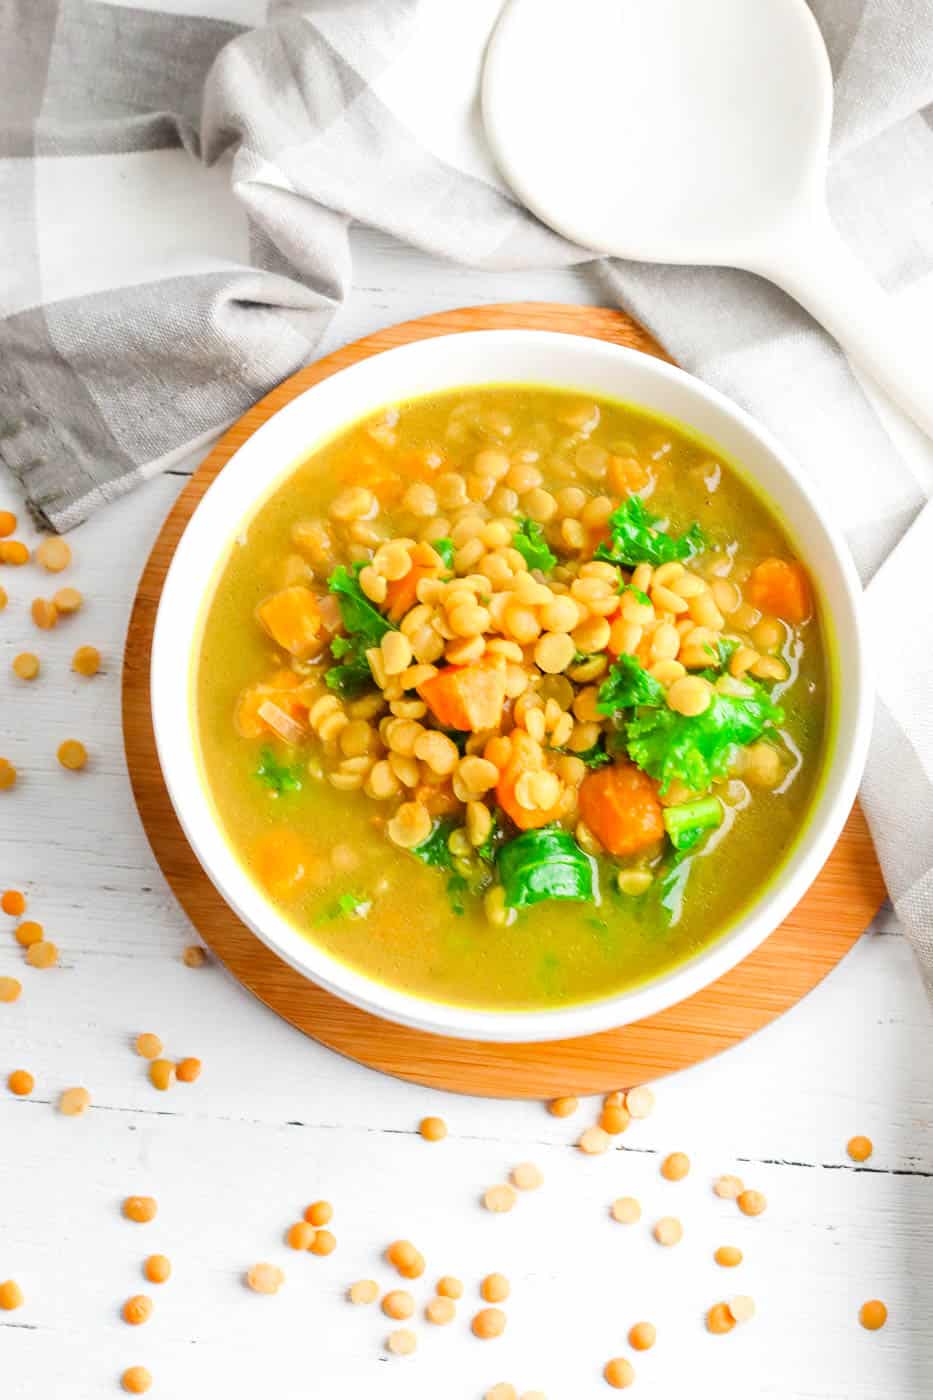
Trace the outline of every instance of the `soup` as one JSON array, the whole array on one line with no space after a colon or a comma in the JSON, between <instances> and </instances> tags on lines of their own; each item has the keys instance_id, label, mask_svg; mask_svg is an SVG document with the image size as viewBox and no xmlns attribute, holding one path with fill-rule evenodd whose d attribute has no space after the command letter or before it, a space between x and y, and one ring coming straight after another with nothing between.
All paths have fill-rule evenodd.
<instances>
[{"instance_id":1,"label":"soup","mask_svg":"<svg viewBox=\"0 0 933 1400\"><path fill-rule=\"evenodd\" d=\"M777 871L804 825L819 774L828 700L824 644L810 581L774 513L709 445L635 407L547 387L508 384L433 395L380 411L316 448L257 510L230 549L205 610L194 683L195 720L205 780L225 835L245 868L297 930L370 978L433 1000L490 1010L545 1009L606 997L661 975L718 939Z\"/></svg>"}]
</instances>

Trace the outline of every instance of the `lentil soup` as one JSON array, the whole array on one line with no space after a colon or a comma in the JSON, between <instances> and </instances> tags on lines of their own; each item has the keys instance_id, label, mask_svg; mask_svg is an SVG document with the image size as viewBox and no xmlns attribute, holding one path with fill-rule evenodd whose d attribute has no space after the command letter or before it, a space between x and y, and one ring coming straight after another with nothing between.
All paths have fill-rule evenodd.
<instances>
[{"instance_id":1,"label":"lentil soup","mask_svg":"<svg viewBox=\"0 0 933 1400\"><path fill-rule=\"evenodd\" d=\"M802 828L819 777L829 696L822 631L808 576L773 512L725 461L683 429L626 404L542 386L498 385L427 396L378 412L317 447L259 508L231 547L205 610L194 682L196 726L205 780L223 829L240 861L295 927L340 960L379 981L437 1001L492 1010L553 1008L616 994L668 971L717 939L773 876Z\"/></svg>"}]
</instances>

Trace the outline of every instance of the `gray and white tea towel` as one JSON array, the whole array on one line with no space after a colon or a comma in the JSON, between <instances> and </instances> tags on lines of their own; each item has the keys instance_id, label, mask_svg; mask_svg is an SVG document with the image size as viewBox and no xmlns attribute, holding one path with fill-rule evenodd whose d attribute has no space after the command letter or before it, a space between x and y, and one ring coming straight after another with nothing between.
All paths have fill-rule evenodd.
<instances>
[{"instance_id":1,"label":"gray and white tea towel","mask_svg":"<svg viewBox=\"0 0 933 1400\"><path fill-rule=\"evenodd\" d=\"M307 361L350 285L349 224L364 221L433 254L489 268L564 265L592 258L540 225L504 190L483 144L475 95L483 48L501 0L189 0L0 0L0 454L48 525L60 531L209 440L279 380ZM933 607L933 454L854 376L836 346L783 293L744 273L606 262L599 267L608 292L645 322L683 365L720 387L774 429L802 461L848 538L867 589L880 689L875 737L863 794L890 891L933 989ZM933 16L929 0L811 0L829 47L837 90L829 202L843 233L887 288L917 315L933 312Z\"/></svg>"}]
</instances>

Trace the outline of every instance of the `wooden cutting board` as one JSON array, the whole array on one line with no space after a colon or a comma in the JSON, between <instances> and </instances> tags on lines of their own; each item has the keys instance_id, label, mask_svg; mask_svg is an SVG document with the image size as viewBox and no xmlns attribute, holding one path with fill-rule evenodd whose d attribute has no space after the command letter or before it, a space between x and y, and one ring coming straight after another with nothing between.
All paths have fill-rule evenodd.
<instances>
[{"instance_id":1,"label":"wooden cutting board","mask_svg":"<svg viewBox=\"0 0 933 1400\"><path fill-rule=\"evenodd\" d=\"M705 990L656 1016L622 1029L559 1043L504 1045L449 1040L394 1025L352 1007L308 982L273 954L234 916L203 872L184 837L165 789L156 753L149 707L149 655L155 616L165 575L178 541L203 493L242 443L274 413L302 391L340 369L383 350L418 339L480 328L538 328L591 336L663 356L664 352L643 328L616 310L545 303L519 303L460 309L393 326L339 350L287 379L229 429L183 490L162 529L141 578L128 630L123 677L123 722L129 770L140 815L161 868L196 929L232 974L275 1012L323 1044L373 1068L437 1088L498 1097L540 1097L604 1091L652 1079L710 1057L761 1028L808 994L847 952L875 914L886 892L866 825L857 805L824 869L795 911L749 958Z\"/></svg>"}]
</instances>

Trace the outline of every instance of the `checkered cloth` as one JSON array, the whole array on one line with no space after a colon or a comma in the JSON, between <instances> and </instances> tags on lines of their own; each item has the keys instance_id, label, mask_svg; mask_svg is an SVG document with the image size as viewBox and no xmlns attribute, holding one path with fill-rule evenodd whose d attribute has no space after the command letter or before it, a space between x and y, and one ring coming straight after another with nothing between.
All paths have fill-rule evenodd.
<instances>
[{"instance_id":1,"label":"checkered cloth","mask_svg":"<svg viewBox=\"0 0 933 1400\"><path fill-rule=\"evenodd\" d=\"M349 223L371 223L427 252L489 268L565 265L592 259L532 219L502 187L484 146L475 103L483 47L501 0L311 0L266 4L247 0L0 0L0 455L21 481L34 510L54 529L67 530L96 508L205 443L274 384L309 359L350 284ZM605 262L596 266L608 292L648 324L682 364L732 395L777 432L802 460L846 534L866 584L881 687L876 732L863 795L891 892L933 986L933 590L929 582L933 541L933 454L851 371L835 345L782 293L747 274ZM890 291L921 314L933 312L933 13L928 0L813 0L837 76L830 200L837 223Z\"/></svg>"}]
</instances>

